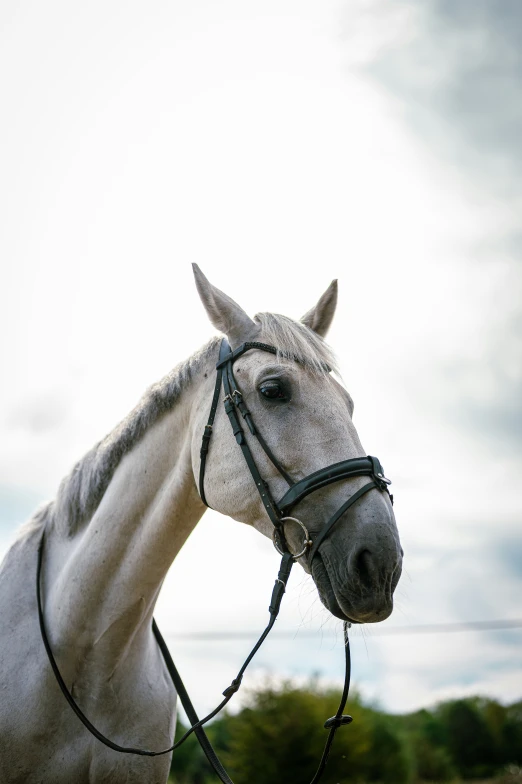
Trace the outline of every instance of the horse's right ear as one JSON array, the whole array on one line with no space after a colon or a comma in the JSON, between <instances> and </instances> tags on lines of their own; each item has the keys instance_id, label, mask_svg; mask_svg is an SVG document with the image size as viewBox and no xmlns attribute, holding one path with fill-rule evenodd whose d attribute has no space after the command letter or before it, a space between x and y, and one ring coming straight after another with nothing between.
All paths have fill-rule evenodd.
<instances>
[{"instance_id":1,"label":"horse's right ear","mask_svg":"<svg viewBox=\"0 0 522 784\"><path fill-rule=\"evenodd\" d=\"M238 304L227 295L212 285L201 271L197 264L192 264L197 290L210 320L214 327L226 335L234 348L255 336L260 329Z\"/></svg>"}]
</instances>

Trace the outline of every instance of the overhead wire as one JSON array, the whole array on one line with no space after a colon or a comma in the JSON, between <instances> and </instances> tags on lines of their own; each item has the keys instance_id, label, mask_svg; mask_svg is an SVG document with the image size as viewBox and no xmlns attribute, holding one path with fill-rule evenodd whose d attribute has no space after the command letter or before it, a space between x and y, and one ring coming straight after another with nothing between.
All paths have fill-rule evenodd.
<instances>
[{"instance_id":1,"label":"overhead wire","mask_svg":"<svg viewBox=\"0 0 522 784\"><path fill-rule=\"evenodd\" d=\"M418 624L399 626L381 626L365 624L362 628L371 632L371 636L394 636L424 634L440 634L464 632L496 631L522 629L522 618L517 619L497 619L486 621L468 621L449 623ZM166 635L171 639L190 642L247 640L257 636L255 631L212 631L173 633ZM271 638L290 639L308 637L314 637L318 634L316 630L306 630L302 628L298 630L274 630L271 634ZM337 630L331 630L331 636L337 634ZM328 630L323 630L323 634L329 635Z\"/></svg>"}]
</instances>

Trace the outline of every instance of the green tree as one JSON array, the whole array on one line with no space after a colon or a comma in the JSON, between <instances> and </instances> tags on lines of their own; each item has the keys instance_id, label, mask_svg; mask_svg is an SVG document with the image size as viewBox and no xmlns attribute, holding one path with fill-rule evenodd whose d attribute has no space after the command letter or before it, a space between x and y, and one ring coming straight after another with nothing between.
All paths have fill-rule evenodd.
<instances>
[{"instance_id":1,"label":"green tree","mask_svg":"<svg viewBox=\"0 0 522 784\"><path fill-rule=\"evenodd\" d=\"M369 782L379 782L383 784L406 784L411 780L413 771L412 761L402 735L398 732L393 720L383 715L373 715L371 722L371 745L366 756L364 768L365 780Z\"/></svg>"},{"instance_id":2,"label":"green tree","mask_svg":"<svg viewBox=\"0 0 522 784\"><path fill-rule=\"evenodd\" d=\"M412 736L410 740L415 767L416 779L420 781L427 781L446 782L455 780L456 772L448 750L431 742L427 738L420 736Z\"/></svg>"},{"instance_id":3,"label":"green tree","mask_svg":"<svg viewBox=\"0 0 522 784\"><path fill-rule=\"evenodd\" d=\"M270 686L252 693L249 706L234 717L229 717L230 745L223 758L236 780L256 784L273 784L280 781L295 784L308 784L314 774L327 737L327 732L323 727L325 719L333 715L337 708L338 692L329 691L322 693L313 685L307 689L299 689L287 684L280 690ZM407 784L411 776L411 768L405 744L390 722L382 718L374 711L361 705L356 697L349 702L356 715L355 721L347 727L341 727L337 734L324 776L324 784L336 784L340 782L381 782L388 784Z\"/></svg>"},{"instance_id":4,"label":"green tree","mask_svg":"<svg viewBox=\"0 0 522 784\"><path fill-rule=\"evenodd\" d=\"M446 746L446 734L444 725L439 716L430 710L423 709L412 714L401 716L395 718L409 746L417 781L431 781L444 782L454 780L456 771L449 752Z\"/></svg>"},{"instance_id":5,"label":"green tree","mask_svg":"<svg viewBox=\"0 0 522 784\"><path fill-rule=\"evenodd\" d=\"M502 735L503 739L504 759L506 763L522 766L522 700L506 708L506 712Z\"/></svg>"},{"instance_id":6,"label":"green tree","mask_svg":"<svg viewBox=\"0 0 522 784\"><path fill-rule=\"evenodd\" d=\"M323 784L408 784L415 778L416 782L453 782L457 771L461 777L478 779L508 770L509 764L514 771L522 762L522 702L505 707L493 700L476 698L445 703L432 710L422 710L411 714L392 716L364 704L356 694L350 697L348 711L354 715L353 723L338 730L323 779ZM320 691L317 681L311 681L307 688L297 688L290 683L277 688L270 684L251 692L246 706L236 715L226 714L208 727L207 732L218 753L234 780L239 784L273 784L277 782L308 784L315 772L328 734L323 728L324 719L335 714L339 695L337 690ZM195 738L191 738L174 755L171 780L177 784L214 784L218 781ZM503 781L516 782L512 774L505 774ZM180 737L185 730L179 722L176 737Z\"/></svg>"},{"instance_id":7,"label":"green tree","mask_svg":"<svg viewBox=\"0 0 522 784\"><path fill-rule=\"evenodd\" d=\"M447 747L454 763L463 778L484 777L493 773L498 763L498 756L493 735L477 706L472 700L458 700L441 706L440 714L445 724L447 740Z\"/></svg>"}]
</instances>

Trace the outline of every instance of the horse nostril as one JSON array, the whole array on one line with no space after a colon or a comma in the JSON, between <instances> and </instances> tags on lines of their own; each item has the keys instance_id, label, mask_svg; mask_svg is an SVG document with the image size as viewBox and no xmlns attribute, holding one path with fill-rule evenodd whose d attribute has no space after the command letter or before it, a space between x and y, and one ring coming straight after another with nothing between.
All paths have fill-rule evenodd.
<instances>
[{"instance_id":1,"label":"horse nostril","mask_svg":"<svg viewBox=\"0 0 522 784\"><path fill-rule=\"evenodd\" d=\"M363 549L357 555L355 564L357 568L360 580L362 584L368 587L374 585L378 578L378 571L372 553L367 549Z\"/></svg>"}]
</instances>

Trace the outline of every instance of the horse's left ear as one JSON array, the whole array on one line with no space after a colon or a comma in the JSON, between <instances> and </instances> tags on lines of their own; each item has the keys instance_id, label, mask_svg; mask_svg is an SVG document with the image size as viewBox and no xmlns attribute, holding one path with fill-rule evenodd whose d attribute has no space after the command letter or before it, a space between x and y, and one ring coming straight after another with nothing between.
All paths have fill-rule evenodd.
<instances>
[{"instance_id":1,"label":"horse's left ear","mask_svg":"<svg viewBox=\"0 0 522 784\"><path fill-rule=\"evenodd\" d=\"M314 307L309 310L301 319L300 321L322 337L325 337L330 327L336 309L338 293L338 286L336 278L332 282Z\"/></svg>"}]
</instances>

